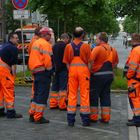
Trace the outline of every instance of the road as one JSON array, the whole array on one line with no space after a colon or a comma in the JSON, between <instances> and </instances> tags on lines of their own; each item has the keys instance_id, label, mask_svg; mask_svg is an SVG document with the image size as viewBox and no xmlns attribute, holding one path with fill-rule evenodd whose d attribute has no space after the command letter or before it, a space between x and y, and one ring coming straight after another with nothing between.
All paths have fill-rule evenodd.
<instances>
[{"instance_id":1,"label":"road","mask_svg":"<svg viewBox=\"0 0 140 140\"><path fill-rule=\"evenodd\" d=\"M124 68L124 65L126 61L128 55L131 49L131 47L128 47L126 50L124 45L123 47L123 37L124 33L122 32L120 32L118 37L116 37L116 39L112 41L113 40L109 41L109 43L112 47L116 48L117 51L119 56L119 62L118 67L120 68Z\"/></svg>"},{"instance_id":2,"label":"road","mask_svg":"<svg viewBox=\"0 0 140 140\"><path fill-rule=\"evenodd\" d=\"M50 110L48 105L46 112L45 110L45 112L44 116L48 118L49 118L50 122L49 124L44 124L38 125L40 124L29 123L28 118L29 118L28 113L29 105L30 103L31 87L16 87L15 90L16 98L16 102L15 106L16 110L18 113L22 113L24 117L20 119L12 119L10 120L6 118L0 118L0 140L128 140L128 127L126 126L127 116L127 95L125 94L118 94L120 93L111 94L112 103L111 120L109 124L103 124L99 122L97 123L93 123L88 127L84 127L81 125L81 121L79 113L79 107L77 112L76 119L75 127L72 128L67 126L67 122L66 111L54 110Z\"/></svg>"}]
</instances>

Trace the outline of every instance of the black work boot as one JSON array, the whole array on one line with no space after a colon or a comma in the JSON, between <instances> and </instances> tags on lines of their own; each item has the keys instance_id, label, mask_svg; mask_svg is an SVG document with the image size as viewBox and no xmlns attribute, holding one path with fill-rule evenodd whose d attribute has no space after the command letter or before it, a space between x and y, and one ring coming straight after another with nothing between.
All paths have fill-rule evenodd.
<instances>
[{"instance_id":1,"label":"black work boot","mask_svg":"<svg viewBox=\"0 0 140 140\"><path fill-rule=\"evenodd\" d=\"M17 118L21 118L24 117L20 114L15 112L17 111L14 110L7 110L7 114L6 114L8 119Z\"/></svg>"},{"instance_id":2,"label":"black work boot","mask_svg":"<svg viewBox=\"0 0 140 140\"><path fill-rule=\"evenodd\" d=\"M40 124L49 123L50 121L49 120L44 118L45 117L41 117L38 121L35 121L35 124Z\"/></svg>"},{"instance_id":3,"label":"black work boot","mask_svg":"<svg viewBox=\"0 0 140 140\"><path fill-rule=\"evenodd\" d=\"M87 127L85 126L90 126L90 122L83 122L82 126Z\"/></svg>"},{"instance_id":4,"label":"black work boot","mask_svg":"<svg viewBox=\"0 0 140 140\"><path fill-rule=\"evenodd\" d=\"M34 122L35 121L33 115L30 115L29 120L29 122Z\"/></svg>"},{"instance_id":5,"label":"black work boot","mask_svg":"<svg viewBox=\"0 0 140 140\"><path fill-rule=\"evenodd\" d=\"M127 126L133 126L140 127L140 122L136 122L132 121L131 122L127 122Z\"/></svg>"},{"instance_id":6,"label":"black work boot","mask_svg":"<svg viewBox=\"0 0 140 140\"><path fill-rule=\"evenodd\" d=\"M6 109L2 108L0 110L0 117L5 117L6 115L5 110Z\"/></svg>"},{"instance_id":7,"label":"black work boot","mask_svg":"<svg viewBox=\"0 0 140 140\"><path fill-rule=\"evenodd\" d=\"M102 123L107 124L109 124L109 121L105 121L102 119L98 120Z\"/></svg>"},{"instance_id":8,"label":"black work boot","mask_svg":"<svg viewBox=\"0 0 140 140\"><path fill-rule=\"evenodd\" d=\"M22 114L16 113L14 117L15 118L23 118Z\"/></svg>"},{"instance_id":9,"label":"black work boot","mask_svg":"<svg viewBox=\"0 0 140 140\"><path fill-rule=\"evenodd\" d=\"M74 127L74 122L68 122L68 126L73 127Z\"/></svg>"}]
</instances>

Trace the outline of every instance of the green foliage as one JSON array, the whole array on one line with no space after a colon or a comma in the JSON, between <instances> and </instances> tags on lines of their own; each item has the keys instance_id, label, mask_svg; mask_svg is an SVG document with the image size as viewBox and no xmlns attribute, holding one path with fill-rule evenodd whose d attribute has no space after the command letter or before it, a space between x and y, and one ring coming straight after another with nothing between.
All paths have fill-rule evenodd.
<instances>
[{"instance_id":1,"label":"green foliage","mask_svg":"<svg viewBox=\"0 0 140 140\"><path fill-rule=\"evenodd\" d=\"M27 77L31 77L32 76L30 71L26 70L28 71L25 71L25 74ZM22 72L18 72L17 75L18 78L22 78L23 76L23 72L21 71Z\"/></svg>"},{"instance_id":2,"label":"green foliage","mask_svg":"<svg viewBox=\"0 0 140 140\"><path fill-rule=\"evenodd\" d=\"M123 77L123 70L118 68L114 70L115 76L114 80L111 87L113 89L117 89L126 90L127 88L127 82L126 78Z\"/></svg>"},{"instance_id":3,"label":"green foliage","mask_svg":"<svg viewBox=\"0 0 140 140\"><path fill-rule=\"evenodd\" d=\"M86 29L86 31L90 33L92 32L93 34L97 33L101 31L105 31L109 33L119 32L118 21L117 23L115 15L112 11L109 5L109 0L62 0L44 0L39 0L33 1L35 0L30 0L30 8L31 6L33 11L35 11L37 9L41 12L48 15L49 22L49 26L53 28L56 34L57 34L57 30L58 20L60 24L60 33L67 32L72 32L75 26L81 26Z\"/></svg>"},{"instance_id":4,"label":"green foliage","mask_svg":"<svg viewBox=\"0 0 140 140\"><path fill-rule=\"evenodd\" d=\"M130 16L127 16L123 24L124 28L124 31L130 33L134 33L135 31L135 34L138 30L137 25L138 27L138 24L136 20Z\"/></svg>"},{"instance_id":5,"label":"green foliage","mask_svg":"<svg viewBox=\"0 0 140 140\"><path fill-rule=\"evenodd\" d=\"M5 6L5 18L6 28L7 30L6 31L10 30L13 31L17 28L21 27L20 26L20 22L18 20L14 20L13 17L13 12L14 8L12 2L10 1L8 1Z\"/></svg>"},{"instance_id":6,"label":"green foliage","mask_svg":"<svg viewBox=\"0 0 140 140\"><path fill-rule=\"evenodd\" d=\"M123 76L123 70L118 68L114 70L115 76L114 80L111 87L113 89L117 89L126 90L127 88L127 80L124 78L123 78L122 74ZM23 72L18 72L20 73L17 73L16 83L19 84L20 83L25 84L26 83L23 78ZM30 71L27 70L25 73L26 75L26 77L31 77L32 76Z\"/></svg>"}]
</instances>

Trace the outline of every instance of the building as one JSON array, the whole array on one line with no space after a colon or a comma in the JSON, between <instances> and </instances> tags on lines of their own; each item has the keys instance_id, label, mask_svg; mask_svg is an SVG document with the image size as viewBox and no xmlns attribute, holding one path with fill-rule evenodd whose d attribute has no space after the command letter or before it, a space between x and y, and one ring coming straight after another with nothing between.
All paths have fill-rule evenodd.
<instances>
[{"instance_id":1,"label":"building","mask_svg":"<svg viewBox=\"0 0 140 140\"><path fill-rule=\"evenodd\" d=\"M5 30L4 17L4 6L5 0L0 0L0 44L4 42L5 38Z\"/></svg>"}]
</instances>

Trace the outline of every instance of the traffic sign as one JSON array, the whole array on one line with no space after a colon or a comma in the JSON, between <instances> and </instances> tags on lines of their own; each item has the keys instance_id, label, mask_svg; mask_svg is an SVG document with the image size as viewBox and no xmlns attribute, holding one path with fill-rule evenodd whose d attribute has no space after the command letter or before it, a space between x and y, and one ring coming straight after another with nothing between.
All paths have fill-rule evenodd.
<instances>
[{"instance_id":1,"label":"traffic sign","mask_svg":"<svg viewBox=\"0 0 140 140\"><path fill-rule=\"evenodd\" d=\"M25 9L27 5L29 0L12 0L12 2L15 8L18 9Z\"/></svg>"},{"instance_id":2,"label":"traffic sign","mask_svg":"<svg viewBox=\"0 0 140 140\"><path fill-rule=\"evenodd\" d=\"M13 10L13 18L16 19L22 19L20 18L24 19L28 19L29 17L29 10Z\"/></svg>"}]
</instances>

